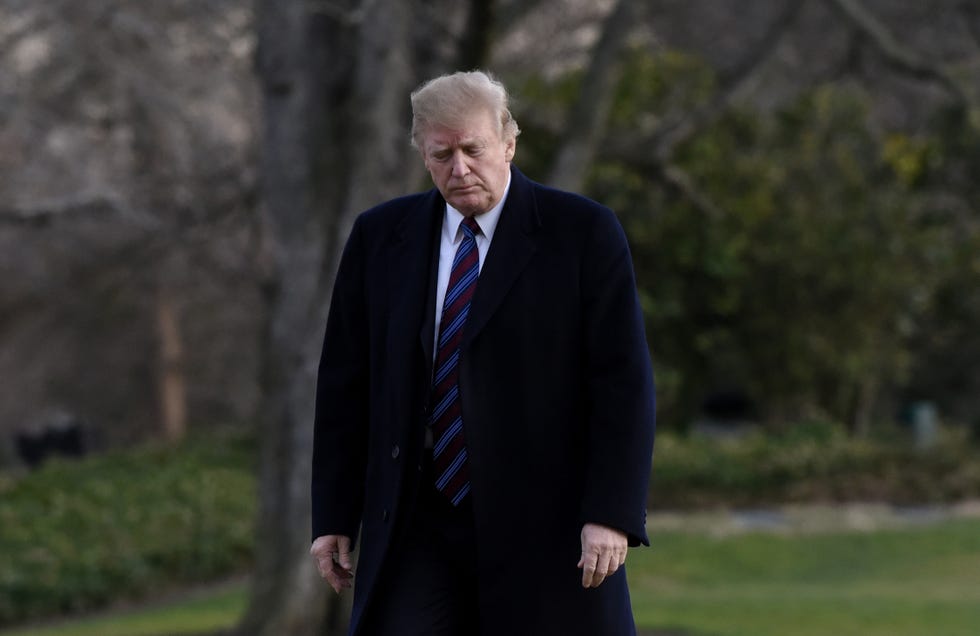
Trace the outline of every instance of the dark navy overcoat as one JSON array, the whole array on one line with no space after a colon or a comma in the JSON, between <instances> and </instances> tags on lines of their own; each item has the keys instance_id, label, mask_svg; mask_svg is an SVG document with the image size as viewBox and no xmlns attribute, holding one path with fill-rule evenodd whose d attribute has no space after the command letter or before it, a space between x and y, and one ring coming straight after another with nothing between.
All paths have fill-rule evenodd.
<instances>
[{"instance_id":1,"label":"dark navy overcoat","mask_svg":"<svg viewBox=\"0 0 980 636\"><path fill-rule=\"evenodd\" d=\"M647 544L645 513L654 435L654 398L652 374L629 249L621 226L612 211L586 198L535 184L513 167L510 190L479 278L462 343L459 380L477 541L480 610L484 636L559 635L621 636L635 633L624 568L595 589L581 588L580 530L587 521L625 530L632 545ZM359 550L351 633L368 612L385 559L417 492L432 361L436 267L445 202L436 189L382 204L358 216L346 245L335 284L318 375L312 492L313 536L342 533L358 539Z\"/></svg>"}]
</instances>

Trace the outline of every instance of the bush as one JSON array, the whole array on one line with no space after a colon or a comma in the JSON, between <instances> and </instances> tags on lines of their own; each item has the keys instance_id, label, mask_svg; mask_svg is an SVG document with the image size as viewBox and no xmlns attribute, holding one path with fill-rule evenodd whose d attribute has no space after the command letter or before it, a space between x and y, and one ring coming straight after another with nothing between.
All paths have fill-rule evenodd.
<instances>
[{"instance_id":1,"label":"bush","mask_svg":"<svg viewBox=\"0 0 980 636\"><path fill-rule=\"evenodd\" d=\"M919 451L903 441L848 438L845 434L827 434L823 428L809 435L791 428L783 437L754 432L742 438L721 440L695 436L660 435L657 440L650 498L650 508L691 508L709 506L740 507L799 502L884 501L900 504L938 503L980 496L980 458L961 433L950 433L934 448Z\"/></svg>"},{"instance_id":2,"label":"bush","mask_svg":"<svg viewBox=\"0 0 980 636\"><path fill-rule=\"evenodd\" d=\"M242 439L213 439L190 442L176 448L153 447L113 453L76 462L52 461L42 469L21 478L0 477L0 625L31 618L94 608L120 598L133 598L180 583L209 580L248 568L252 556L255 491L252 443Z\"/></svg>"}]
</instances>

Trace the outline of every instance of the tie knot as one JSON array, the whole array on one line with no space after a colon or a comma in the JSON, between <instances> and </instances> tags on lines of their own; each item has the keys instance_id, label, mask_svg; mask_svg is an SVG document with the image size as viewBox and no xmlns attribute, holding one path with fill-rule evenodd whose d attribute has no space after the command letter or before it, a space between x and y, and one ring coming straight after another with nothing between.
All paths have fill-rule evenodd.
<instances>
[{"instance_id":1,"label":"tie knot","mask_svg":"<svg viewBox=\"0 0 980 636\"><path fill-rule=\"evenodd\" d=\"M481 231L478 222L471 216L469 216L464 218L461 224L464 233L467 238L472 238Z\"/></svg>"}]
</instances>

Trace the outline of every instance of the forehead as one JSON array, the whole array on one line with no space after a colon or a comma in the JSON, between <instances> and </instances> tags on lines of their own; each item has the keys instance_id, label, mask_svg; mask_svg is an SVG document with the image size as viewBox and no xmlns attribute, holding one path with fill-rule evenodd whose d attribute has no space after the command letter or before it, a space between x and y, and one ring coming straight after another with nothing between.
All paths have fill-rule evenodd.
<instances>
[{"instance_id":1,"label":"forehead","mask_svg":"<svg viewBox=\"0 0 980 636\"><path fill-rule=\"evenodd\" d=\"M465 117L461 122L450 125L442 124L430 124L423 130L423 138L426 146L449 146L460 145L477 142L488 142L499 139L498 131L494 124L492 117L487 113L481 111Z\"/></svg>"}]
</instances>

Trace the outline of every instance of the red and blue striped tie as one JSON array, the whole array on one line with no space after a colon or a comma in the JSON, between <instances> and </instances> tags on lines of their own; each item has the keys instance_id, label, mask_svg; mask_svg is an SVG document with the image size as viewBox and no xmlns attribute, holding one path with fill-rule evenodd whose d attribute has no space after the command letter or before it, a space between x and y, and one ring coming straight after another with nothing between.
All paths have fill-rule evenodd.
<instances>
[{"instance_id":1,"label":"red and blue striped tie","mask_svg":"<svg viewBox=\"0 0 980 636\"><path fill-rule=\"evenodd\" d=\"M433 436L433 463L437 488L455 505L459 504L470 490L467 451L464 438L458 380L458 367L463 330L479 274L479 255L474 235L481 230L473 217L466 217L460 225L464 235L455 255L444 301L435 362L431 399L432 409L430 424Z\"/></svg>"}]
</instances>

